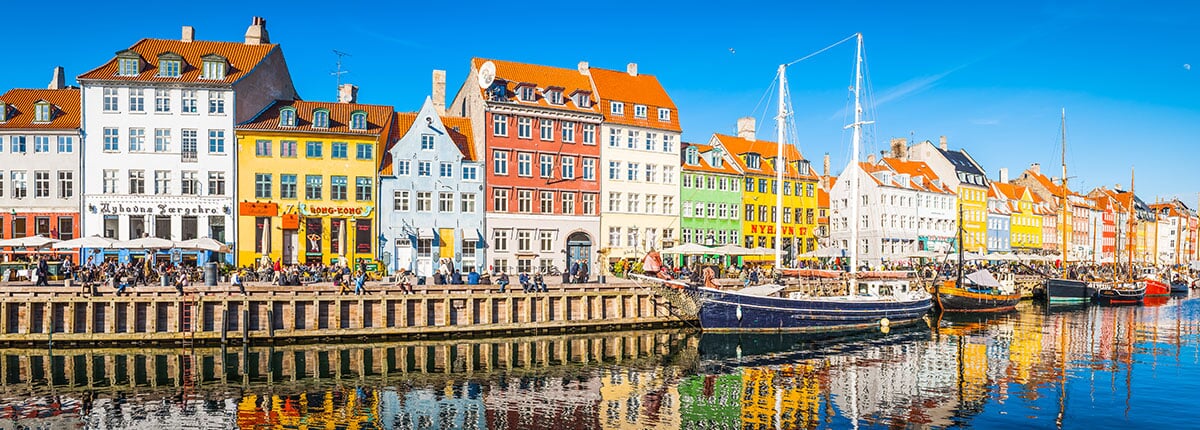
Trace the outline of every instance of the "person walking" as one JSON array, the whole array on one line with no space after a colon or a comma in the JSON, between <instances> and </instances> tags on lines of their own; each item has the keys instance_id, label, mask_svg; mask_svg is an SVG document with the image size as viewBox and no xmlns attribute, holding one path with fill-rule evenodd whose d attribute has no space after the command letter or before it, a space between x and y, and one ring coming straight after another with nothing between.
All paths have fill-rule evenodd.
<instances>
[{"instance_id":1,"label":"person walking","mask_svg":"<svg viewBox=\"0 0 1200 430\"><path fill-rule=\"evenodd\" d=\"M45 257L39 257L39 259L36 270L37 274L37 280L34 286L49 286L48 280L49 276L49 269Z\"/></svg>"},{"instance_id":2,"label":"person walking","mask_svg":"<svg viewBox=\"0 0 1200 430\"><path fill-rule=\"evenodd\" d=\"M356 274L354 278L355 288L354 290L356 295L361 295L367 293L365 287L366 273L364 269L359 269Z\"/></svg>"}]
</instances>

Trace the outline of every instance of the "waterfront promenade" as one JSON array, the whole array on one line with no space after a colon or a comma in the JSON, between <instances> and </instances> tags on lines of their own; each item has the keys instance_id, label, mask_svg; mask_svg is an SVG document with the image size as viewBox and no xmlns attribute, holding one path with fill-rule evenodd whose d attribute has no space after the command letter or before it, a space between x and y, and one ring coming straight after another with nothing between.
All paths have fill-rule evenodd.
<instances>
[{"instance_id":1,"label":"waterfront promenade","mask_svg":"<svg viewBox=\"0 0 1200 430\"><path fill-rule=\"evenodd\" d=\"M21 283L0 285L0 344L173 344L258 343L294 340L345 339L412 339L594 331L686 325L669 303L630 281L615 279L608 283L568 284L548 283L547 292L523 293L518 285L501 294L497 285L417 285L411 295L386 282L370 282L364 295L344 294L330 283L283 287L260 283L248 283L245 294L227 283L215 287L191 286L181 294L173 287L136 287L118 295L111 287L99 286L94 295L78 286L35 287Z\"/></svg>"}]
</instances>

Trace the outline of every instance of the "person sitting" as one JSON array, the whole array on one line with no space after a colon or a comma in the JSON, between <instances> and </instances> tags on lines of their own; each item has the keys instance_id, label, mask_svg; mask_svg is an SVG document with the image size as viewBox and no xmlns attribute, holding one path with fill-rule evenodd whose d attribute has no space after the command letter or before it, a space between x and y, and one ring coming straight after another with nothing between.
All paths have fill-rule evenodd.
<instances>
[{"instance_id":1,"label":"person sitting","mask_svg":"<svg viewBox=\"0 0 1200 430\"><path fill-rule=\"evenodd\" d=\"M119 295L125 291L125 289L129 287L129 282L123 271L119 271L113 276L112 280L113 286L116 290L116 294Z\"/></svg>"},{"instance_id":2,"label":"person sitting","mask_svg":"<svg viewBox=\"0 0 1200 430\"><path fill-rule=\"evenodd\" d=\"M451 275L449 283L453 285L460 285L464 284L461 272L456 269L454 269Z\"/></svg>"},{"instance_id":3,"label":"person sitting","mask_svg":"<svg viewBox=\"0 0 1200 430\"><path fill-rule=\"evenodd\" d=\"M434 285L443 285L445 282L445 278L443 274L439 271L433 274L433 277Z\"/></svg>"},{"instance_id":4,"label":"person sitting","mask_svg":"<svg viewBox=\"0 0 1200 430\"><path fill-rule=\"evenodd\" d=\"M480 282L480 275L476 272L474 268L470 268L467 276L467 285L478 285Z\"/></svg>"},{"instance_id":5,"label":"person sitting","mask_svg":"<svg viewBox=\"0 0 1200 430\"><path fill-rule=\"evenodd\" d=\"M355 288L355 294L358 295L366 294L365 284L366 276L366 272L360 268L357 272L354 278Z\"/></svg>"},{"instance_id":6,"label":"person sitting","mask_svg":"<svg viewBox=\"0 0 1200 430\"><path fill-rule=\"evenodd\" d=\"M507 286L510 282L507 272L501 272L498 278L496 284L500 286L499 293L504 293Z\"/></svg>"},{"instance_id":7,"label":"person sitting","mask_svg":"<svg viewBox=\"0 0 1200 430\"><path fill-rule=\"evenodd\" d=\"M532 285L530 281L530 278L527 272L522 272L519 276L519 281L522 287L523 292L528 293L531 289Z\"/></svg>"},{"instance_id":8,"label":"person sitting","mask_svg":"<svg viewBox=\"0 0 1200 430\"><path fill-rule=\"evenodd\" d=\"M540 271L535 273L533 277L532 288L534 292L548 292L547 287L544 281L542 273Z\"/></svg>"},{"instance_id":9,"label":"person sitting","mask_svg":"<svg viewBox=\"0 0 1200 430\"><path fill-rule=\"evenodd\" d=\"M174 284L178 294L182 295L185 287L189 284L189 279L185 271L179 270L177 274Z\"/></svg>"},{"instance_id":10,"label":"person sitting","mask_svg":"<svg viewBox=\"0 0 1200 430\"><path fill-rule=\"evenodd\" d=\"M413 277L411 273L406 269L401 269L397 278L397 286L406 294L413 294Z\"/></svg>"},{"instance_id":11,"label":"person sitting","mask_svg":"<svg viewBox=\"0 0 1200 430\"><path fill-rule=\"evenodd\" d=\"M231 276L231 280L232 286L237 287L244 296L246 293L245 287L242 278L242 274L240 270L235 270Z\"/></svg>"}]
</instances>

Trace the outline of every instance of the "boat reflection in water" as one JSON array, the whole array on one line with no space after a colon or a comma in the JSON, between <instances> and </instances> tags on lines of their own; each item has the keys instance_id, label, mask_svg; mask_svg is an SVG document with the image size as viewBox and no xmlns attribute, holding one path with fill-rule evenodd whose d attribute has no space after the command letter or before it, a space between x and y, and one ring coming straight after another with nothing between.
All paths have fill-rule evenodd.
<instances>
[{"instance_id":1,"label":"boat reflection in water","mask_svg":"<svg viewBox=\"0 0 1200 430\"><path fill-rule=\"evenodd\" d=\"M836 338L776 334L708 335L685 329L491 340L462 340L361 345L306 345L196 350L186 372L178 349L83 350L5 349L0 354L0 428L124 428L129 427L200 428L601 429L890 428L895 427L1062 428L1162 426L1190 428L1190 396L1200 385L1200 301L1171 298L1157 306L1060 308L1022 303L1016 312L992 315L943 316L908 328ZM190 370L195 384L185 383Z\"/></svg>"}]
</instances>

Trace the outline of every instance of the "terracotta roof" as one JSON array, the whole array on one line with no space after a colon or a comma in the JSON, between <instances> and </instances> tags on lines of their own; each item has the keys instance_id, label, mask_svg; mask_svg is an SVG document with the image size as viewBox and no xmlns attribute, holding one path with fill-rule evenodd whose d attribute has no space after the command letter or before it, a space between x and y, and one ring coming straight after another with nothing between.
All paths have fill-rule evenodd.
<instances>
[{"instance_id":1,"label":"terracotta roof","mask_svg":"<svg viewBox=\"0 0 1200 430\"><path fill-rule=\"evenodd\" d=\"M1005 198L1013 200L1021 200L1027 189L1025 187L1009 183L1004 183L993 180L992 184L996 190L1003 194ZM1033 192L1029 194L1033 197Z\"/></svg>"},{"instance_id":2,"label":"terracotta roof","mask_svg":"<svg viewBox=\"0 0 1200 430\"><path fill-rule=\"evenodd\" d=\"M705 157L702 155L698 158L698 164L694 165L686 163L687 148L691 147L695 147L700 154L713 150L713 146L709 145L683 142L681 154L681 169L684 171L689 171L715 173L733 175L741 175L732 162L725 162L719 167L715 167L708 163ZM726 161L732 157L724 157Z\"/></svg>"},{"instance_id":3,"label":"terracotta roof","mask_svg":"<svg viewBox=\"0 0 1200 430\"><path fill-rule=\"evenodd\" d=\"M309 133L332 133L377 136L384 134L384 129L392 117L393 108L389 106L360 104L354 103L314 102L297 100L289 101L277 100L267 107L254 118L238 125L237 130L266 130L280 132ZM356 110L366 112L367 129L361 130L350 129L351 117ZM280 126L280 111L290 107L296 110L296 126ZM327 128L318 128L313 126L313 116L317 109L324 109L329 111L329 123Z\"/></svg>"},{"instance_id":4,"label":"terracotta roof","mask_svg":"<svg viewBox=\"0 0 1200 430\"><path fill-rule=\"evenodd\" d=\"M1040 185L1056 197L1062 196L1062 189L1061 185L1057 184L1052 180L1043 174L1029 170L1025 170L1024 174L1032 178ZM1067 192L1068 196L1074 194L1068 187Z\"/></svg>"},{"instance_id":5,"label":"terracotta roof","mask_svg":"<svg viewBox=\"0 0 1200 430\"><path fill-rule=\"evenodd\" d=\"M817 192L818 202L818 208L830 208L830 197L829 193L822 189L818 188Z\"/></svg>"},{"instance_id":6,"label":"terracotta roof","mask_svg":"<svg viewBox=\"0 0 1200 430\"><path fill-rule=\"evenodd\" d=\"M446 116L440 116L441 121L446 127L452 140L467 161L477 161L471 136L473 136L470 118ZM418 116L418 112L396 112L392 124L392 132L381 153L388 154L395 145L409 130ZM382 156L379 169L381 175L392 175L392 156Z\"/></svg>"},{"instance_id":7,"label":"terracotta roof","mask_svg":"<svg viewBox=\"0 0 1200 430\"><path fill-rule=\"evenodd\" d=\"M578 107L570 96L577 91L593 92L591 80L577 70L547 66L479 58L472 58L472 70L477 71L486 62L491 61L496 67L495 85L504 84L506 91L501 102L528 105L590 113L599 113L595 94L590 94L591 106L587 108ZM514 91L517 84L530 83L541 89L553 87L563 89L563 105L551 104L540 90L535 96L535 101L520 101ZM479 88L485 101L494 101L489 98L488 89Z\"/></svg>"},{"instance_id":8,"label":"terracotta roof","mask_svg":"<svg viewBox=\"0 0 1200 430\"><path fill-rule=\"evenodd\" d=\"M919 186L926 191L945 194L957 194L943 182L939 182L939 186L935 186L933 180L940 180L940 178L932 168L922 161L907 161L896 158L885 157L881 160L897 173L908 174L914 181L918 177L922 177L924 181L920 181Z\"/></svg>"},{"instance_id":9,"label":"terracotta roof","mask_svg":"<svg viewBox=\"0 0 1200 430\"><path fill-rule=\"evenodd\" d=\"M591 68L590 73L601 102L601 111L605 116L605 121L617 124L666 130L681 132L677 110L672 100L655 76L640 74L633 76L625 72L603 69ZM624 102L625 106L623 115L613 115L609 106L612 101ZM635 118L634 105L647 105L646 118ZM658 108L670 109L669 121L660 121L658 115Z\"/></svg>"},{"instance_id":10,"label":"terracotta roof","mask_svg":"<svg viewBox=\"0 0 1200 430\"><path fill-rule=\"evenodd\" d=\"M79 129L81 125L81 111L80 106L81 96L79 88L55 89L12 89L0 96L0 100L6 104L7 114L6 121L0 123L0 129ZM35 103L44 100L51 104L51 120L47 122L35 122Z\"/></svg>"},{"instance_id":11,"label":"terracotta roof","mask_svg":"<svg viewBox=\"0 0 1200 430\"><path fill-rule=\"evenodd\" d=\"M712 138L719 142L733 157L741 171L750 174L775 176L776 172L768 160L774 158L778 155L778 147L775 142L760 140L752 141L738 137L716 133ZM789 163L784 176L794 179L798 178L811 179L816 179L816 172L810 166L807 172L799 173L793 163ZM804 160L799 152L793 145L784 145L784 158L789 161ZM762 159L758 169L749 168L742 156L749 153L757 153Z\"/></svg>"},{"instance_id":12,"label":"terracotta roof","mask_svg":"<svg viewBox=\"0 0 1200 430\"><path fill-rule=\"evenodd\" d=\"M127 50L137 53L143 62L137 76L118 76L118 60L116 56L104 64L79 76L79 80L95 79L102 80L209 83L215 82L234 83L246 75L271 52L279 46L275 44L248 45L238 42L198 41L186 42L178 40L151 39L147 38L139 41ZM203 57L212 54L220 55L228 61L225 78L219 81L200 78ZM158 77L159 56L165 53L174 53L182 57L184 63L179 77Z\"/></svg>"}]
</instances>

